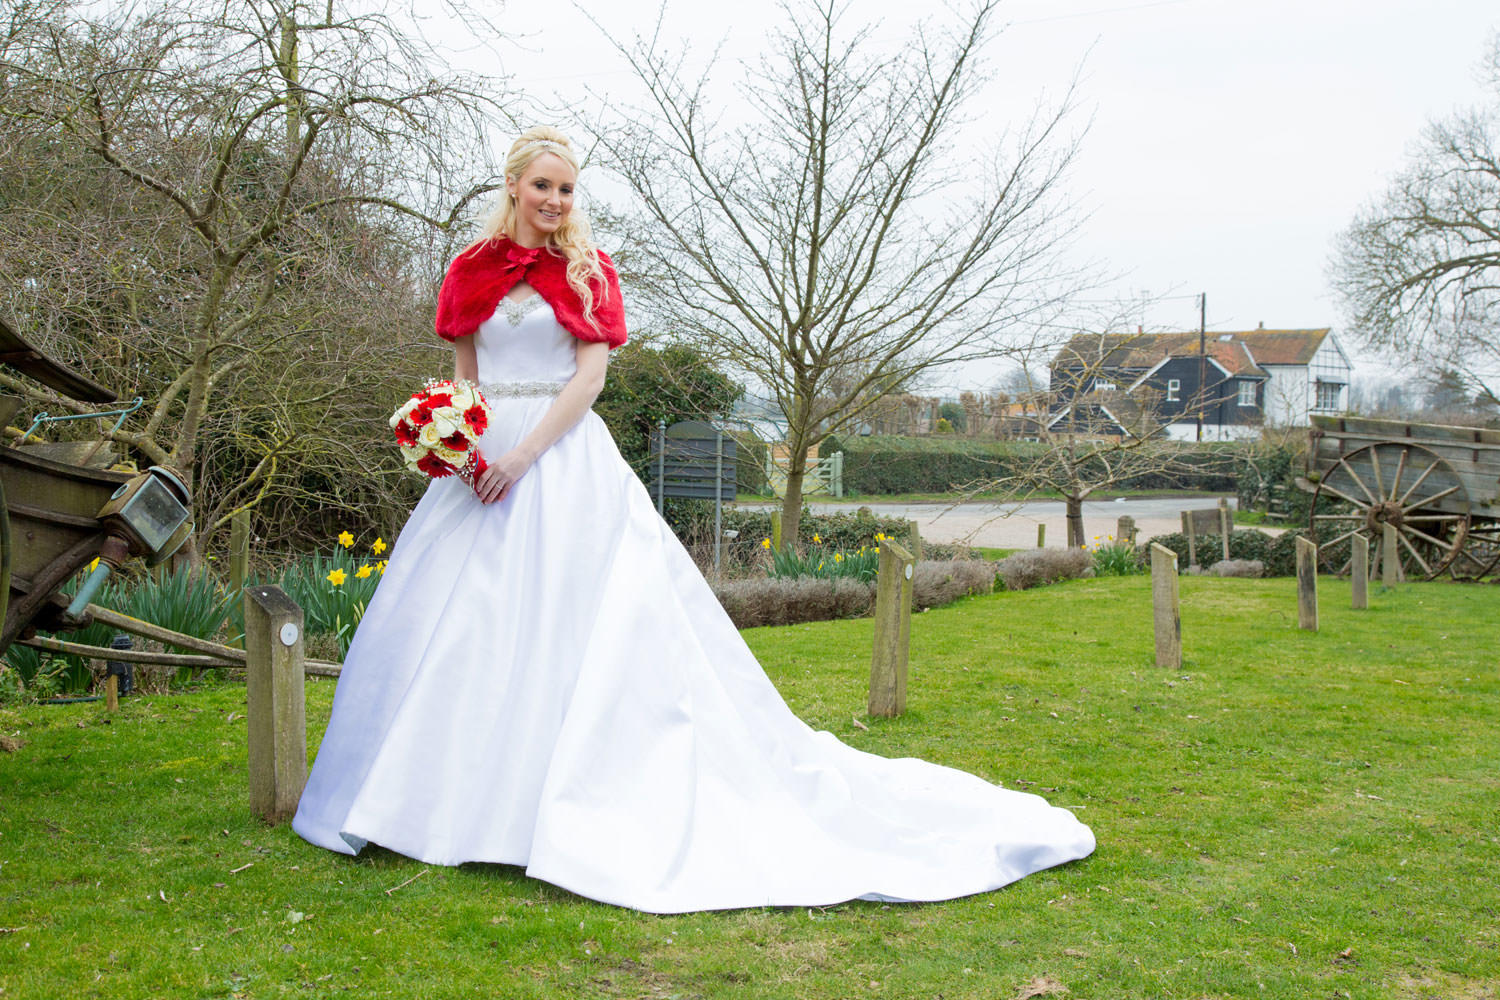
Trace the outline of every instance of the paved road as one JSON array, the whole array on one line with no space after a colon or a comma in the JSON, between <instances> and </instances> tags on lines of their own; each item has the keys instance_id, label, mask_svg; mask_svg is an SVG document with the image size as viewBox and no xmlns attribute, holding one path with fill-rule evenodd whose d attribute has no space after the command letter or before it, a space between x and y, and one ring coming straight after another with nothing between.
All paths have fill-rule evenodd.
<instances>
[{"instance_id":1,"label":"paved road","mask_svg":"<svg viewBox=\"0 0 1500 1000\"><path fill-rule=\"evenodd\" d=\"M1016 504L968 503L954 505L941 503L817 503L810 506L817 511L854 511L863 505L884 516L905 518L917 521L924 539L943 543L964 542L973 545L1012 548L1036 546L1037 524L1045 524L1047 545L1061 547L1066 541L1065 506L1062 501L1035 501ZM1085 537L1114 535L1119 516L1133 516L1141 539L1180 530L1180 511L1216 507L1218 496L1197 496L1084 502L1083 509ZM771 504L740 504L744 508L768 508Z\"/></svg>"}]
</instances>

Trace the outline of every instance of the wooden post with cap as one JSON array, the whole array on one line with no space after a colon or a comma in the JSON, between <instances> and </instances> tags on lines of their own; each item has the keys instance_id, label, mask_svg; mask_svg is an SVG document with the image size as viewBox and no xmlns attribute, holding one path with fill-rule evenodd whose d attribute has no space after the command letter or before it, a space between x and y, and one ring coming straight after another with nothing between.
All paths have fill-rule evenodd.
<instances>
[{"instance_id":1,"label":"wooden post with cap","mask_svg":"<svg viewBox=\"0 0 1500 1000\"><path fill-rule=\"evenodd\" d=\"M1155 656L1157 666L1179 670L1182 662L1178 572L1176 553L1156 542L1150 544L1154 622Z\"/></svg>"},{"instance_id":2,"label":"wooden post with cap","mask_svg":"<svg viewBox=\"0 0 1500 1000\"><path fill-rule=\"evenodd\" d=\"M909 648L914 559L906 549L888 538L880 542L875 615L875 633L871 668L868 713L873 717L894 717L904 712Z\"/></svg>"},{"instance_id":3,"label":"wooden post with cap","mask_svg":"<svg viewBox=\"0 0 1500 1000\"><path fill-rule=\"evenodd\" d=\"M247 666L247 718L250 804L252 811L273 825L292 818L307 777L303 633L304 611L279 587L258 584L244 590L245 643Z\"/></svg>"}]
</instances>

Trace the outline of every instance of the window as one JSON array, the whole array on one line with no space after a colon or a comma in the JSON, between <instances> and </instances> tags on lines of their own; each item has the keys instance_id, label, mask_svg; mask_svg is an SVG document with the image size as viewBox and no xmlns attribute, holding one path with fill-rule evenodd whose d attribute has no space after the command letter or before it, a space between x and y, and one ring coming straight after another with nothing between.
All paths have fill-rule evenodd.
<instances>
[{"instance_id":1,"label":"window","mask_svg":"<svg viewBox=\"0 0 1500 1000\"><path fill-rule=\"evenodd\" d=\"M1179 401L1180 387L1181 389L1180 380L1176 379L1170 379L1167 381L1166 394L1166 401Z\"/></svg>"},{"instance_id":2,"label":"window","mask_svg":"<svg viewBox=\"0 0 1500 1000\"><path fill-rule=\"evenodd\" d=\"M1252 408L1256 406L1256 382L1247 379L1238 381L1238 406L1243 407L1248 407Z\"/></svg>"},{"instance_id":3,"label":"window","mask_svg":"<svg viewBox=\"0 0 1500 1000\"><path fill-rule=\"evenodd\" d=\"M1098 392L1113 391L1117 389L1117 385L1111 381L1103 379L1096 379L1093 385L1093 389Z\"/></svg>"},{"instance_id":4,"label":"window","mask_svg":"<svg viewBox=\"0 0 1500 1000\"><path fill-rule=\"evenodd\" d=\"M1318 411L1337 411L1341 409L1341 395L1343 387L1341 383L1319 381L1315 384L1316 396L1314 409Z\"/></svg>"}]
</instances>

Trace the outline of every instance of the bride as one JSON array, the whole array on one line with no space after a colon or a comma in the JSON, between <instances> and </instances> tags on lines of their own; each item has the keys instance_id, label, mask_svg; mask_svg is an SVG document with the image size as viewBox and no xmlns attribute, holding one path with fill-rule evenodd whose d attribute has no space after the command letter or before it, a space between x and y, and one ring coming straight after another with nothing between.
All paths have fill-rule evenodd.
<instances>
[{"instance_id":1,"label":"bride","mask_svg":"<svg viewBox=\"0 0 1500 1000\"><path fill-rule=\"evenodd\" d=\"M960 771L915 759L886 759L851 748L801 722L786 706L589 406L603 385L608 350L625 342L624 312L613 263L592 245L587 222L572 209L579 162L565 135L534 127L514 142L506 163L506 189L480 240L453 261L440 293L436 331L455 345L455 374L481 384L493 412L480 446L490 466L471 486L454 478L434 480L403 530L344 663L329 723L294 820L294 831L313 844L351 855L371 842L431 864L486 862L524 866L527 874L596 900L659 913L772 905L825 905L856 898L896 901L939 900L985 891L1093 852L1094 836L1070 812Z\"/></svg>"}]
</instances>

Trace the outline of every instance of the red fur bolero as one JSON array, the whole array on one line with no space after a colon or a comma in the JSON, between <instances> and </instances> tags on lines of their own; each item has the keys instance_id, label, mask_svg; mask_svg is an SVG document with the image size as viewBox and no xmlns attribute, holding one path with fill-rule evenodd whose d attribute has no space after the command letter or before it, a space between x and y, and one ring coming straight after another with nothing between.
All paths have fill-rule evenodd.
<instances>
[{"instance_id":1,"label":"red fur bolero","mask_svg":"<svg viewBox=\"0 0 1500 1000\"><path fill-rule=\"evenodd\" d=\"M581 299L566 280L567 258L547 248L525 248L504 237L494 241L477 244L460 253L451 264L440 289L436 317L436 333L448 342L475 333L480 324L492 316L504 295L523 279L551 306L561 326L579 340L607 343L612 350L626 342L626 331L622 298L615 268L609 257L601 251L599 255L604 280L592 282L593 310L592 322L584 317Z\"/></svg>"}]
</instances>

